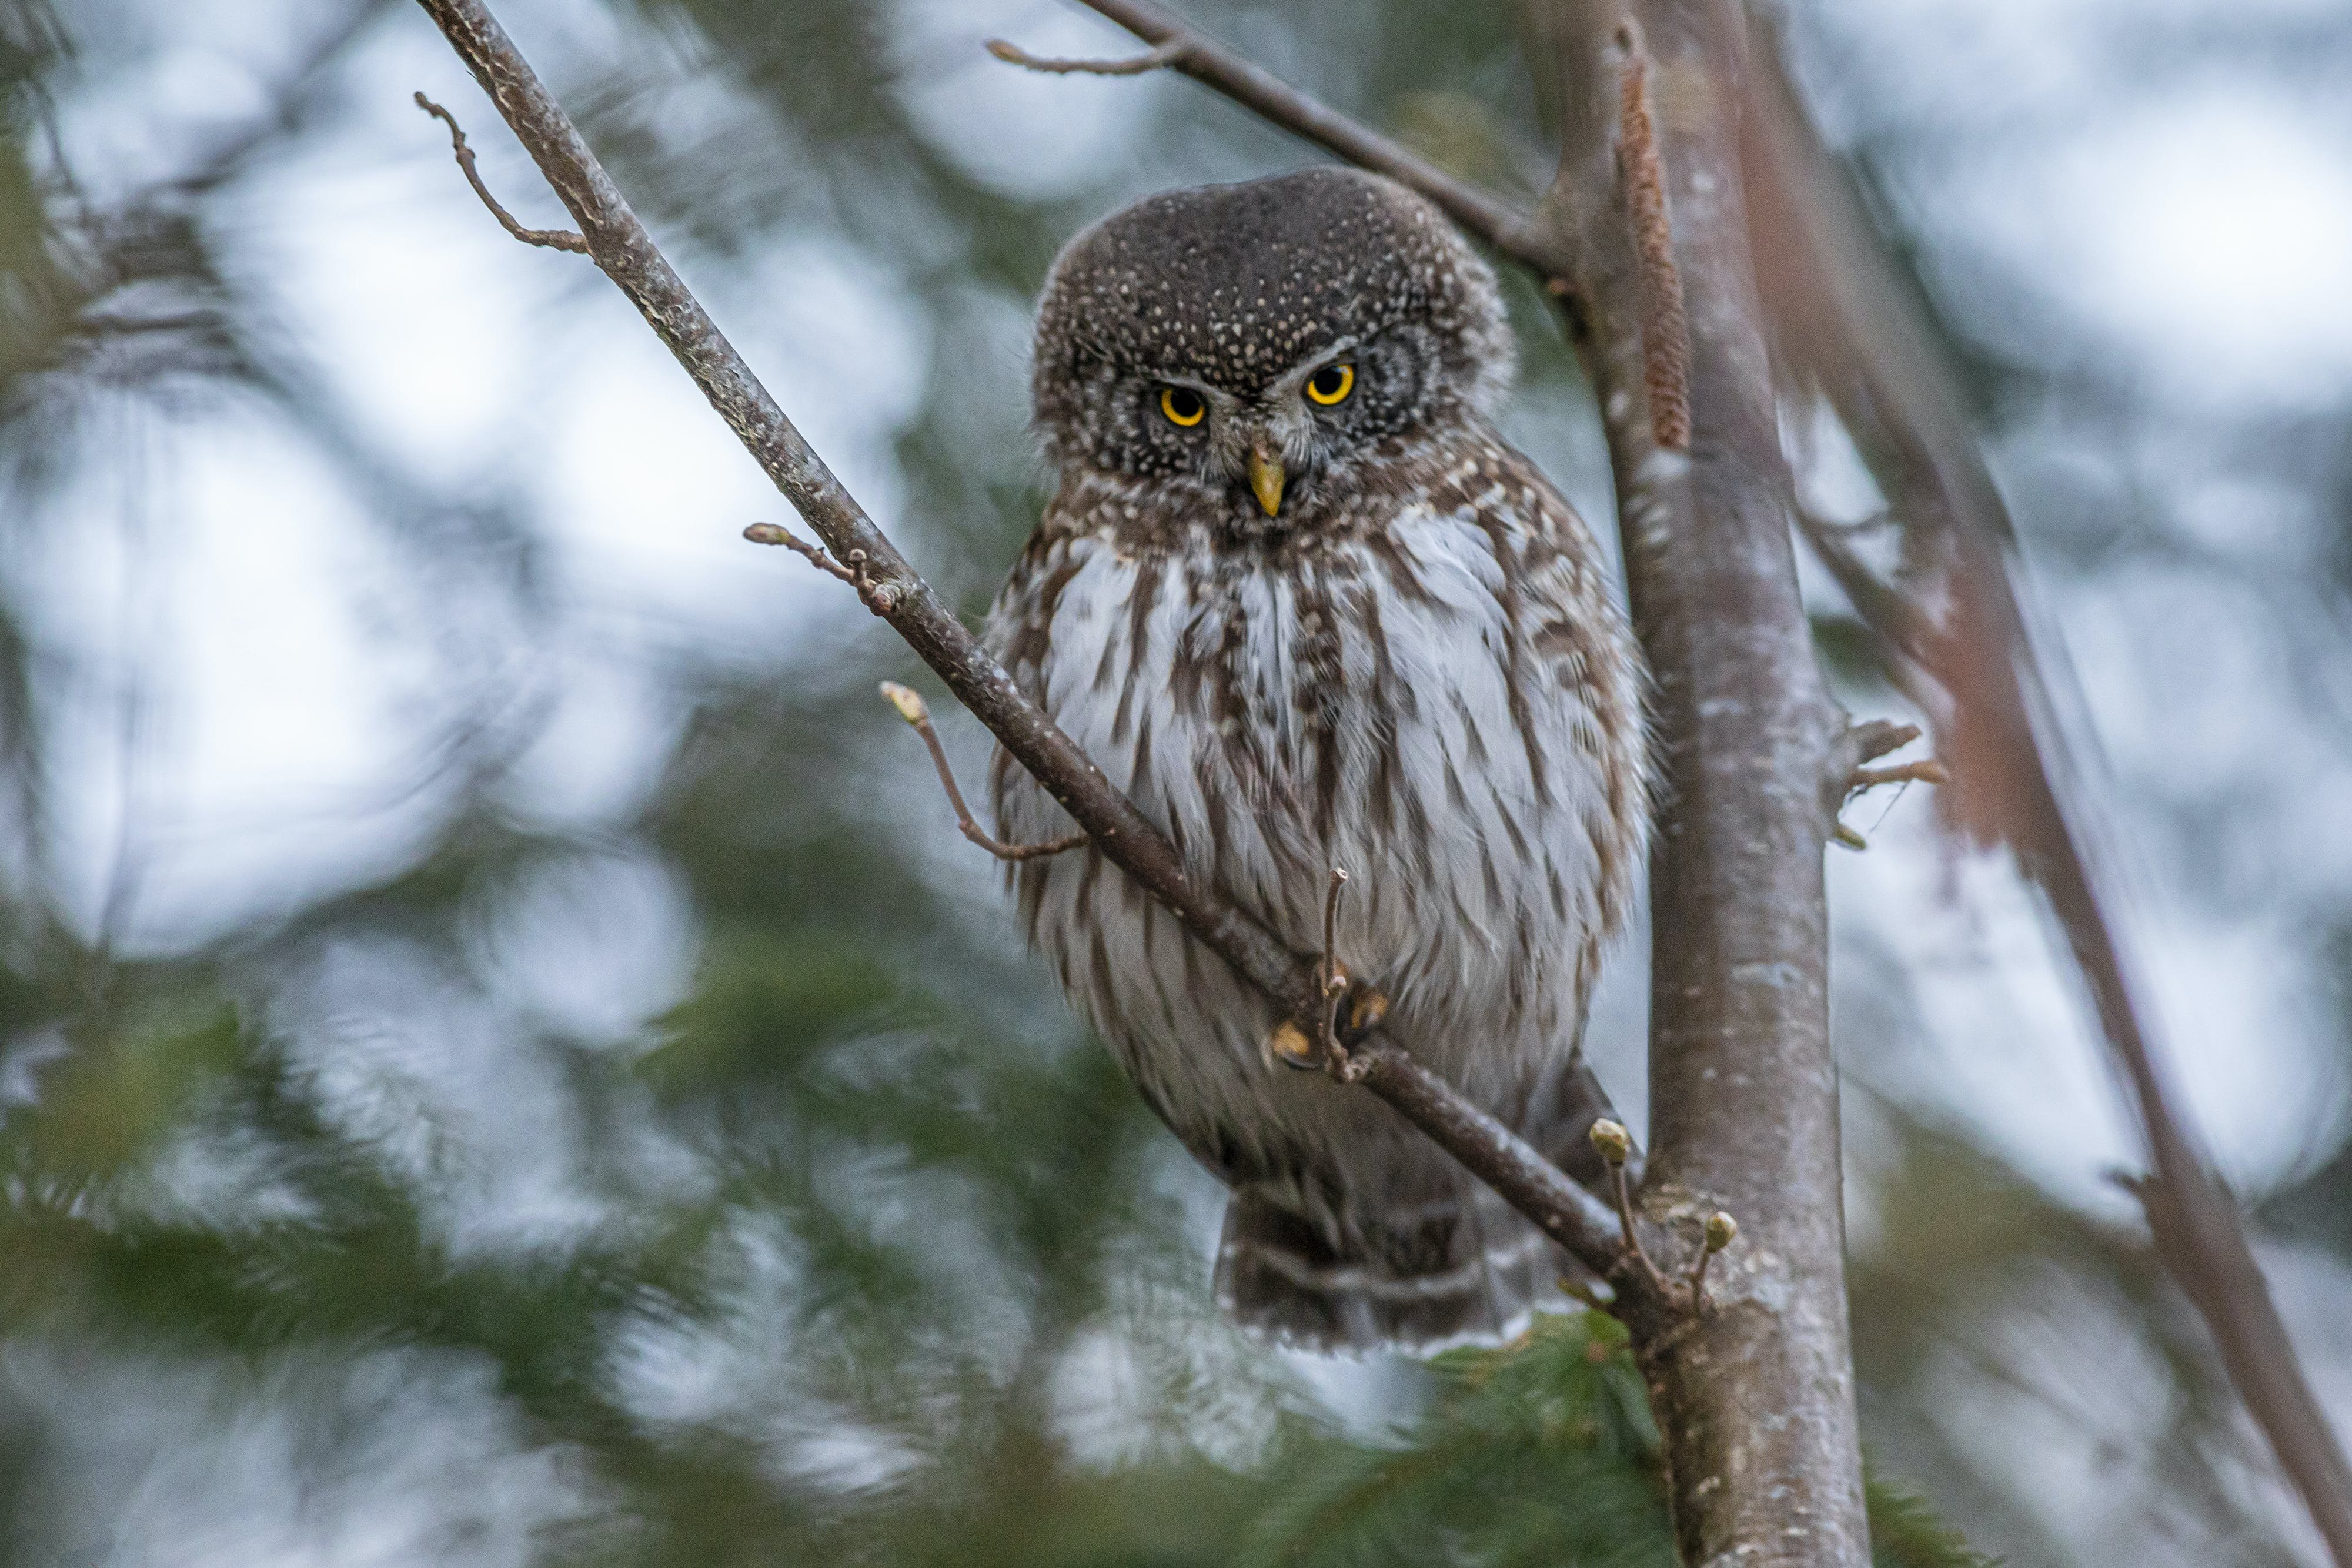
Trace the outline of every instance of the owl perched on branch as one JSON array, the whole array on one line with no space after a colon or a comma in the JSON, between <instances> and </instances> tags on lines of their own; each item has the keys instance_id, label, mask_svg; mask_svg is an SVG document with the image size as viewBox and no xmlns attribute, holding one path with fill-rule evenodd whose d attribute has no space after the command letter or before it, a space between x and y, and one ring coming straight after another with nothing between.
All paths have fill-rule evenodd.
<instances>
[{"instance_id":1,"label":"owl perched on branch","mask_svg":"<svg viewBox=\"0 0 2352 1568\"><path fill-rule=\"evenodd\" d=\"M1060 484L993 611L989 639L1015 678L1170 837L1187 866L1305 956L1319 953L1332 868L1350 872L1335 949L1357 980L1386 997L1388 1034L1572 1173L1592 1166L1584 1134L1599 1105L1579 1041L1601 950L1625 917L1644 845L1647 777L1638 654L1592 536L1555 489L1490 423L1511 376L1512 348L1493 274L1427 202L1381 177L1331 168L1149 198L1080 234L1054 264L1035 333L1034 413ZM1286 1071L1265 1050L1277 1010L1096 851L1028 860L1011 871L1025 930L1154 1110L1232 1192L1215 1275L1220 1299L1244 1326L1311 1347L1419 1346L1510 1334L1564 1269L1551 1244L1381 1102L1318 1072ZM1001 832L1034 841L1071 831L1049 796L1000 752L992 786Z\"/></svg>"}]
</instances>

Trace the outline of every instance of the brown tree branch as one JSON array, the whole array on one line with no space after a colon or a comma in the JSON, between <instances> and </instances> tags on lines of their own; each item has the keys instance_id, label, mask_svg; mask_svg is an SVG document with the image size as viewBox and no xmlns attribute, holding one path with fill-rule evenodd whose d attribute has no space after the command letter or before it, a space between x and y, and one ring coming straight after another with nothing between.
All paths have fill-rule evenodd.
<instances>
[{"instance_id":1,"label":"brown tree branch","mask_svg":"<svg viewBox=\"0 0 2352 1568\"><path fill-rule=\"evenodd\" d=\"M1020 689L838 483L679 278L561 107L548 92L481 0L420 0L575 217L592 258L638 308L745 446L836 558L857 568L865 603L892 626L1019 762L1043 784L1105 854L1180 919L1187 931L1295 1018L1312 1021L1321 997L1314 961L1293 953L1212 890L1192 883L1170 843ZM1616 1226L1608 1207L1391 1041L1374 1034L1350 1050L1352 1073L1586 1265L1605 1275L1617 1259Z\"/></svg>"},{"instance_id":2,"label":"brown tree branch","mask_svg":"<svg viewBox=\"0 0 2352 1568\"><path fill-rule=\"evenodd\" d=\"M2065 752L2048 673L2036 657L2014 578L2014 530L1948 367L1894 275L1864 214L1803 113L1769 29L1761 29L1745 112L1748 179L1758 193L1758 250L1790 360L1829 396L1903 521L1945 557L1954 609L1947 629L1868 570L1818 525L1806 533L1872 630L1937 679L1956 709L1947 752L1965 826L2011 845L2023 872L2042 886L2089 986L2110 1055L2145 1134L2153 1176L2137 1184L2160 1259L2209 1326L2225 1369L2341 1568L2352 1568L2352 1467L2311 1390L2239 1221L2194 1129L2174 1104L2168 1074L2130 960L2103 904L2090 813Z\"/></svg>"}]
</instances>

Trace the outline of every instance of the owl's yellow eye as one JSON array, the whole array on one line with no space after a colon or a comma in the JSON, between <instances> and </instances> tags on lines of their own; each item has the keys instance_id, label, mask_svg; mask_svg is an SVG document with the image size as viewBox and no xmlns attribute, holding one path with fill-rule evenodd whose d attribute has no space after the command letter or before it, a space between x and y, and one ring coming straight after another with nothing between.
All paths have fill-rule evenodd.
<instances>
[{"instance_id":1,"label":"owl's yellow eye","mask_svg":"<svg viewBox=\"0 0 2352 1568\"><path fill-rule=\"evenodd\" d=\"M1206 404L1201 394L1192 389L1173 386L1163 389L1159 404L1166 418L1178 426L1189 428L1199 424L1206 414Z\"/></svg>"},{"instance_id":2,"label":"owl's yellow eye","mask_svg":"<svg viewBox=\"0 0 2352 1568\"><path fill-rule=\"evenodd\" d=\"M1307 382L1307 391L1310 399L1320 405L1332 406L1343 402L1352 390L1354 373L1351 365L1336 363L1323 366Z\"/></svg>"}]
</instances>

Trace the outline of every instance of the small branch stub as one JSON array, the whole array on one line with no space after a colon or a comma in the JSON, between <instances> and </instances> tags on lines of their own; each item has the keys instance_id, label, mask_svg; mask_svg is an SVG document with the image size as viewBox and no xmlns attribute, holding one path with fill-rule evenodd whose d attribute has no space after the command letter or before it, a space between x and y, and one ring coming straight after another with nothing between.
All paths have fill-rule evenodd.
<instances>
[{"instance_id":1,"label":"small branch stub","mask_svg":"<svg viewBox=\"0 0 2352 1568\"><path fill-rule=\"evenodd\" d=\"M1930 758L1908 763L1882 768L1859 768L1853 770L1848 784L1849 792L1857 792L1889 784L1920 782L1939 785L1950 782L1948 773L1939 760Z\"/></svg>"},{"instance_id":2,"label":"small branch stub","mask_svg":"<svg viewBox=\"0 0 2352 1568\"><path fill-rule=\"evenodd\" d=\"M916 730L928 749L940 779L956 814L959 827L967 838L1003 861L1016 862L1056 854L1083 846L1090 841L1087 834L1080 833L1032 845L1011 845L998 840L981 828L967 806L921 695L910 688L897 682L882 682L879 690L902 718Z\"/></svg>"},{"instance_id":3,"label":"small branch stub","mask_svg":"<svg viewBox=\"0 0 2352 1568\"><path fill-rule=\"evenodd\" d=\"M900 608L900 594L890 583L876 579L869 569L866 551L854 548L847 552L846 564L835 561L824 549L801 538L777 524L755 523L743 529L743 537L751 543L788 548L827 574L855 588L862 602L875 614L887 619Z\"/></svg>"}]
</instances>

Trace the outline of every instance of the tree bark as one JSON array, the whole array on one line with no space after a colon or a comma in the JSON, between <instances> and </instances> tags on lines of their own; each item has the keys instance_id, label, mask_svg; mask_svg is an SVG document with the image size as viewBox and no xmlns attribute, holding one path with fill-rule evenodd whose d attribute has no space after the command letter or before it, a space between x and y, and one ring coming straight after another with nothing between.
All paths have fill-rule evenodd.
<instances>
[{"instance_id":1,"label":"tree bark","mask_svg":"<svg viewBox=\"0 0 2352 1568\"><path fill-rule=\"evenodd\" d=\"M1708 0L1637 0L1628 14L1604 0L1550 0L1539 11L1562 105L1562 164L1543 212L1608 431L1633 609L1653 673L1663 808L1652 858L1651 1152L1639 1207L1694 1256L1701 1217L1719 1207L1738 1218L1743 1243L1713 1273L1703 1314L1635 1312L1633 1338L1664 1438L1678 1547L1685 1564L1866 1564L1869 1556L1847 1322L1836 1071L1827 1029L1827 920L1822 855L1858 749L1822 680L1796 581L1790 531L1791 500L1743 206L1737 118L1746 38L1738 9ZM1660 299L1674 281L1688 340L1680 376L1658 340L1677 329ZM1642 190L1654 177L1669 243L1644 248ZM1655 164L1643 167L1637 113L1654 122ZM1678 432L1663 400L1685 402L1688 450L1670 444Z\"/></svg>"}]
</instances>

